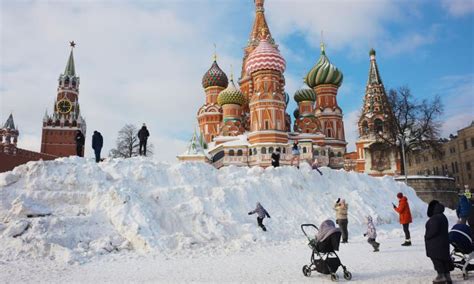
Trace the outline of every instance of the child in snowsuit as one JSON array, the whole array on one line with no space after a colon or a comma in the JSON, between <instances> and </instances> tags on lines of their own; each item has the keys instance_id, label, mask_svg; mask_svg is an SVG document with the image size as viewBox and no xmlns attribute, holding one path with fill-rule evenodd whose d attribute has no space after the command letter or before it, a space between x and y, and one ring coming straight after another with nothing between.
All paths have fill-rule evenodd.
<instances>
[{"instance_id":1,"label":"child in snowsuit","mask_svg":"<svg viewBox=\"0 0 474 284\"><path fill-rule=\"evenodd\" d=\"M378 252L379 250L380 243L376 242L376 236L377 236L375 227L371 216L367 216L367 230L365 234L364 232L364 237L368 237L368 243L372 245L374 249L374 252Z\"/></svg>"},{"instance_id":2,"label":"child in snowsuit","mask_svg":"<svg viewBox=\"0 0 474 284\"><path fill-rule=\"evenodd\" d=\"M427 214L429 218L425 226L426 229L424 238L425 242L426 255L432 260L435 269L438 275L433 281L433 283L452 283L450 273L454 268L450 254L449 248L450 250L448 227L448 221L445 215L443 214L445 207L435 199L429 203Z\"/></svg>"},{"instance_id":3,"label":"child in snowsuit","mask_svg":"<svg viewBox=\"0 0 474 284\"><path fill-rule=\"evenodd\" d=\"M258 202L257 202L255 210L248 212L248 215L251 215L257 213L257 220L258 226L262 228L263 231L266 231L266 227L263 224L263 219L266 217L271 218L270 216L264 207Z\"/></svg>"},{"instance_id":4,"label":"child in snowsuit","mask_svg":"<svg viewBox=\"0 0 474 284\"><path fill-rule=\"evenodd\" d=\"M323 174L319 169L318 167L318 163L317 159L315 159L312 165L312 169L317 171L320 175L324 175Z\"/></svg>"}]
</instances>

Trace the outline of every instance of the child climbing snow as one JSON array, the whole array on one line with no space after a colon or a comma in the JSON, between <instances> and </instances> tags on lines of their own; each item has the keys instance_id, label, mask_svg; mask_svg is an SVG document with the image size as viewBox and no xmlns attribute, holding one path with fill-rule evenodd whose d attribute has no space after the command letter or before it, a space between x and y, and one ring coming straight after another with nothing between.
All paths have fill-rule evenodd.
<instances>
[{"instance_id":1,"label":"child climbing snow","mask_svg":"<svg viewBox=\"0 0 474 284\"><path fill-rule=\"evenodd\" d=\"M263 224L263 219L266 217L271 218L270 216L264 207L258 202L257 201L255 210L248 212L248 215L251 215L257 213L257 220L258 226L262 228L263 231L266 231L266 227Z\"/></svg>"},{"instance_id":2,"label":"child climbing snow","mask_svg":"<svg viewBox=\"0 0 474 284\"><path fill-rule=\"evenodd\" d=\"M364 232L364 237L368 237L368 243L372 245L374 249L374 252L378 252L379 250L380 243L376 242L376 236L377 236L375 227L371 216L367 216L367 230L365 234Z\"/></svg>"},{"instance_id":3,"label":"child climbing snow","mask_svg":"<svg viewBox=\"0 0 474 284\"><path fill-rule=\"evenodd\" d=\"M318 165L318 161L316 158L312 164L312 169L317 171L320 175L323 175L323 173L319 170Z\"/></svg>"}]
</instances>

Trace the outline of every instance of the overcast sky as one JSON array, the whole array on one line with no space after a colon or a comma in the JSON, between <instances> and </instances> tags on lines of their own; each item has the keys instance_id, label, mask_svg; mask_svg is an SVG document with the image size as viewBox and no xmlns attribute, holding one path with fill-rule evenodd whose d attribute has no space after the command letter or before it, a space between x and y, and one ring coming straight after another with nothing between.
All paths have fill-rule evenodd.
<instances>
[{"instance_id":1,"label":"overcast sky","mask_svg":"<svg viewBox=\"0 0 474 284\"><path fill-rule=\"evenodd\" d=\"M11 112L20 128L19 146L36 151L40 149L42 120L45 110L51 113L56 96L57 78L64 70L70 49L67 42L74 40L77 44L74 53L77 72L81 79L79 102L88 127L86 143L89 147L92 130L102 131L105 141L104 154L114 146L118 130L127 122L138 126L145 121L150 129L151 141L155 145L156 159L173 161L178 153L182 152L197 124L196 115L205 98L201 83L202 74L211 66L214 42L217 46L218 64L229 76L231 64L236 75L241 68L242 48L246 45L254 17L253 0L78 1L16 1L0 0L0 119L3 124ZM474 0L423 1L395 0L350 1L282 0L266 0L265 7L270 30L287 62L286 79L286 90L291 95L303 85L302 79L319 58L320 30L324 30L327 56L344 74L344 82L339 91L338 101L344 112L348 149L353 151L356 137L355 123L363 99L369 64L368 52L371 47L375 48L382 79L387 89L407 85L418 99L430 98L437 94L442 96L446 107L443 130L444 137L469 124L474 118ZM287 111L292 114L295 105L293 99ZM93 151L87 146L85 156L93 156Z\"/></svg>"}]
</instances>

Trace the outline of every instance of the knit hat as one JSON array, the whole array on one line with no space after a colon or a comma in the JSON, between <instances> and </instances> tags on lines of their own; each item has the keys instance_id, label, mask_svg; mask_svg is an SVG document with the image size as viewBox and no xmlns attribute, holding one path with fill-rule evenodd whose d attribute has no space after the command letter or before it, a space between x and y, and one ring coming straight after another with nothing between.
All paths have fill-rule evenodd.
<instances>
[{"instance_id":1,"label":"knit hat","mask_svg":"<svg viewBox=\"0 0 474 284\"><path fill-rule=\"evenodd\" d=\"M397 198L400 199L404 196L403 195L400 191L397 195Z\"/></svg>"}]
</instances>

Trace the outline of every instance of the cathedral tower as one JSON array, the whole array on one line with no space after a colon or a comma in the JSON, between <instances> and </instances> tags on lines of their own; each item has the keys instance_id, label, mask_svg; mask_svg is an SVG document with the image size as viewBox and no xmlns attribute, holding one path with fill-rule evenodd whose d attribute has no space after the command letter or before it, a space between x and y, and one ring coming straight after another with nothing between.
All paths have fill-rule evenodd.
<instances>
[{"instance_id":1,"label":"cathedral tower","mask_svg":"<svg viewBox=\"0 0 474 284\"><path fill-rule=\"evenodd\" d=\"M345 149L346 144L344 131L343 118L343 113L337 102L337 92L343 81L343 74L337 67L331 64L325 52L325 48L324 44L321 44L321 54L319 59L315 66L310 70L305 79L306 84L313 89L316 94L315 116L319 121L322 133L327 136L327 144L330 145L342 147Z\"/></svg>"},{"instance_id":2,"label":"cathedral tower","mask_svg":"<svg viewBox=\"0 0 474 284\"><path fill-rule=\"evenodd\" d=\"M218 96L217 101L222 108L223 115L223 119L222 124L220 128L220 136L237 136L244 133L245 129L243 128L242 121L242 106L245 101L244 95L236 87L233 80L233 76L231 73L231 78L230 83L226 89L221 92Z\"/></svg>"},{"instance_id":3,"label":"cathedral tower","mask_svg":"<svg viewBox=\"0 0 474 284\"><path fill-rule=\"evenodd\" d=\"M397 148L390 146L390 143L386 143L387 139L391 140L389 132L393 119L393 114L389 104L378 68L376 60L376 52L372 48L369 53L370 59L369 73L361 115L358 122L359 138L356 144L358 160L357 158L356 170L360 172L365 172L374 175L397 174L400 170L400 162L398 155Z\"/></svg>"},{"instance_id":4,"label":"cathedral tower","mask_svg":"<svg viewBox=\"0 0 474 284\"><path fill-rule=\"evenodd\" d=\"M286 67L286 62L278 50L269 40L269 35L267 38L261 39L258 45L249 55L246 61L246 73L250 78L249 106L250 112L250 133L248 136L250 144L259 143L288 143L288 138L285 113L286 105L286 95L284 91L285 81L283 74ZM262 35L267 33L264 29Z\"/></svg>"},{"instance_id":5,"label":"cathedral tower","mask_svg":"<svg viewBox=\"0 0 474 284\"><path fill-rule=\"evenodd\" d=\"M216 56L214 56L214 60L212 65L208 71L204 75L202 79L202 83L206 96L205 104L198 110L198 120L200 131L204 137L206 143L211 142L213 138L219 135L222 118L222 109L217 102L219 93L228 86L228 79L225 73L218 67Z\"/></svg>"},{"instance_id":6,"label":"cathedral tower","mask_svg":"<svg viewBox=\"0 0 474 284\"><path fill-rule=\"evenodd\" d=\"M76 74L74 61L73 50L75 46L74 41L70 42L71 50L64 73L60 75L56 98L52 115L48 115L46 111L43 121L42 134L41 153L63 157L72 155L76 155L76 150L75 137L77 130L81 130L84 135L86 134L86 124L80 113L80 108L78 100L79 96L79 91L80 79Z\"/></svg>"},{"instance_id":7,"label":"cathedral tower","mask_svg":"<svg viewBox=\"0 0 474 284\"><path fill-rule=\"evenodd\" d=\"M1 129L0 127L0 152L3 152L7 154L15 154L17 147L19 132L18 128L15 125L12 114L10 114L10 115L5 123Z\"/></svg>"}]
</instances>

